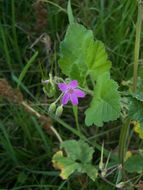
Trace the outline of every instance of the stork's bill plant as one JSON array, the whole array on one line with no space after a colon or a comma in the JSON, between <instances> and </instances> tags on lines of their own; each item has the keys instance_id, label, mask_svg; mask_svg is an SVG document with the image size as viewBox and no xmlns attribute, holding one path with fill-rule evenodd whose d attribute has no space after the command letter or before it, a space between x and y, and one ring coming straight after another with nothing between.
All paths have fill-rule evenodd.
<instances>
[{"instance_id":1,"label":"stork's bill plant","mask_svg":"<svg viewBox=\"0 0 143 190\"><path fill-rule=\"evenodd\" d=\"M143 130L143 95L142 80L138 80L137 74L138 66L137 62L139 57L140 32L142 20L140 15L143 9L142 3L139 1L139 12L137 24L135 52L135 61L134 72L135 74L131 88L129 86L126 92L122 91L119 92L119 87L117 82L112 79L110 71L112 66L103 43L95 38L92 31L81 24L77 23L74 19L69 1L67 10L69 19L69 24L64 38L60 45L60 57L58 62L61 70L65 77L65 79L61 78L52 81L60 93L60 95L51 106L49 111L54 113L57 104L60 104L56 112L59 117L67 104L73 105L77 124L77 111L79 102L83 99L87 99L90 100L89 105L85 105L84 116L85 114L85 126L90 127L103 127L108 122L118 120L123 123L119 141L119 156L108 156L106 164L104 162L104 149L101 145L101 158L99 164L93 164L94 159L93 155L95 151L93 147L86 142L80 130L80 139L76 140L72 139L63 141L60 145L60 150L55 153L52 160L53 166L61 171L60 175L63 179L67 179L73 174L80 174L85 173L90 178L95 181L98 176L104 178L115 171L118 173L115 185L117 187L121 186L123 187L130 183L130 181L124 181L124 172L143 172L143 164L137 165L139 167L133 167L133 163L138 157L140 161L143 156L142 151L135 155L127 157L126 152L128 148L126 144L128 139L129 127L132 121L139 124L135 124L135 130L142 138ZM114 164L109 167L110 163L110 158L113 162L112 158L114 158ZM124 106L124 100L126 100L126 106Z\"/></svg>"}]
</instances>

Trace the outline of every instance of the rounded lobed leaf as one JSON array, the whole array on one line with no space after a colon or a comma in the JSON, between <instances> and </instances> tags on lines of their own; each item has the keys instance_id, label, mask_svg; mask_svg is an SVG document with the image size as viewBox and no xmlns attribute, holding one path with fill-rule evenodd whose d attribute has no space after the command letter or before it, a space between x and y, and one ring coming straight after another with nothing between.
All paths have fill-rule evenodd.
<instances>
[{"instance_id":1,"label":"rounded lobed leaf","mask_svg":"<svg viewBox=\"0 0 143 190\"><path fill-rule=\"evenodd\" d=\"M93 124L100 127L103 126L103 122L113 121L114 120L118 118L120 114L120 96L118 90L118 86L116 82L109 77L109 73L105 73L98 78L96 86L94 90L94 95L89 108L87 109L85 113L86 115L85 122L87 126L89 126Z\"/></svg>"}]
</instances>

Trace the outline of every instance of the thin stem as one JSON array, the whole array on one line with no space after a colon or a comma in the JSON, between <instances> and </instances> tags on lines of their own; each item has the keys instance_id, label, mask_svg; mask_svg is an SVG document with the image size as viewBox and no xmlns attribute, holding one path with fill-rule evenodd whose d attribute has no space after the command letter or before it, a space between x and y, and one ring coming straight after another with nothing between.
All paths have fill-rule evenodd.
<instances>
[{"instance_id":1,"label":"thin stem","mask_svg":"<svg viewBox=\"0 0 143 190\"><path fill-rule=\"evenodd\" d=\"M143 13L143 2L139 2L138 5L138 14L136 28L136 37L135 42L134 57L134 63L133 78L133 93L136 89L137 83L138 74L138 70L139 56L140 46L141 34L141 30L143 15L142 17Z\"/></svg>"},{"instance_id":2,"label":"thin stem","mask_svg":"<svg viewBox=\"0 0 143 190\"><path fill-rule=\"evenodd\" d=\"M79 133L80 135L81 133L81 132L78 119L78 107L77 106L73 106L73 111L75 119L77 129Z\"/></svg>"},{"instance_id":3,"label":"thin stem","mask_svg":"<svg viewBox=\"0 0 143 190\"><path fill-rule=\"evenodd\" d=\"M57 98L55 102L52 102L56 104L61 98L64 94L65 93L61 93L61 95Z\"/></svg>"},{"instance_id":4,"label":"thin stem","mask_svg":"<svg viewBox=\"0 0 143 190\"><path fill-rule=\"evenodd\" d=\"M21 103L30 113L32 113L33 114L40 119L41 118L44 116L42 115L35 110L24 101ZM62 141L63 143L63 141L60 135L55 128L51 125L50 128L51 130L57 138L61 144Z\"/></svg>"},{"instance_id":5,"label":"thin stem","mask_svg":"<svg viewBox=\"0 0 143 190\"><path fill-rule=\"evenodd\" d=\"M67 14L67 11L63 8L57 4L51 1L48 0L44 0L42 1L50 4L56 7L61 11L62 11Z\"/></svg>"},{"instance_id":6,"label":"thin stem","mask_svg":"<svg viewBox=\"0 0 143 190\"><path fill-rule=\"evenodd\" d=\"M21 104L30 112L34 114L36 117L40 118L41 116L39 113L30 106L29 106L24 100Z\"/></svg>"},{"instance_id":7,"label":"thin stem","mask_svg":"<svg viewBox=\"0 0 143 190\"><path fill-rule=\"evenodd\" d=\"M50 126L50 128L53 132L61 144L63 141L61 137L57 131L53 126Z\"/></svg>"}]
</instances>

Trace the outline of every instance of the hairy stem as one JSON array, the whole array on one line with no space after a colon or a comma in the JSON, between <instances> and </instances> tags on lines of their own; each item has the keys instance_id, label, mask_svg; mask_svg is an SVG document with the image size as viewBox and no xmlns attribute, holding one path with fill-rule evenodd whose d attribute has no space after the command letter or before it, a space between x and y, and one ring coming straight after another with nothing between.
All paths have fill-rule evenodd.
<instances>
[{"instance_id":1,"label":"hairy stem","mask_svg":"<svg viewBox=\"0 0 143 190\"><path fill-rule=\"evenodd\" d=\"M133 89L132 87L133 93L136 89L137 84L138 72L138 66L139 60L140 44L141 34L141 30L143 15L143 2L139 2L138 5L138 14L136 28L136 37L135 42L134 57L134 61L133 76Z\"/></svg>"},{"instance_id":2,"label":"hairy stem","mask_svg":"<svg viewBox=\"0 0 143 190\"><path fill-rule=\"evenodd\" d=\"M73 111L75 119L77 129L80 135L81 135L81 132L78 119L78 107L77 106L73 106Z\"/></svg>"},{"instance_id":3,"label":"hairy stem","mask_svg":"<svg viewBox=\"0 0 143 190\"><path fill-rule=\"evenodd\" d=\"M123 168L124 164L124 162L126 153L126 149L127 149L126 145L128 134L129 127L130 123L130 119L128 118L127 118L124 123L121 130L119 142L119 158Z\"/></svg>"}]
</instances>

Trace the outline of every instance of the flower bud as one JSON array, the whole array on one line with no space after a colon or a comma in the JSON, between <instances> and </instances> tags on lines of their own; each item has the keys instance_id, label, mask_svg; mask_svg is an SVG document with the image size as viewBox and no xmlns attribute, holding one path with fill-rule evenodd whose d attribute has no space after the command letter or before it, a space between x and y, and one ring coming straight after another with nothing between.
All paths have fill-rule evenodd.
<instances>
[{"instance_id":1,"label":"flower bud","mask_svg":"<svg viewBox=\"0 0 143 190\"><path fill-rule=\"evenodd\" d=\"M50 83L45 84L47 83L43 84L44 85L43 88L44 93L50 98L54 96L56 91L55 85L53 83L49 82Z\"/></svg>"},{"instance_id":2,"label":"flower bud","mask_svg":"<svg viewBox=\"0 0 143 190\"><path fill-rule=\"evenodd\" d=\"M102 171L104 167L104 164L101 160L99 163L99 169Z\"/></svg>"},{"instance_id":3,"label":"flower bud","mask_svg":"<svg viewBox=\"0 0 143 190\"><path fill-rule=\"evenodd\" d=\"M63 109L63 105L62 105L58 107L56 111L56 116L60 117L62 115Z\"/></svg>"},{"instance_id":4,"label":"flower bud","mask_svg":"<svg viewBox=\"0 0 143 190\"><path fill-rule=\"evenodd\" d=\"M51 113L55 111L56 110L56 106L55 102L53 103L49 106L49 112L51 112Z\"/></svg>"}]
</instances>

